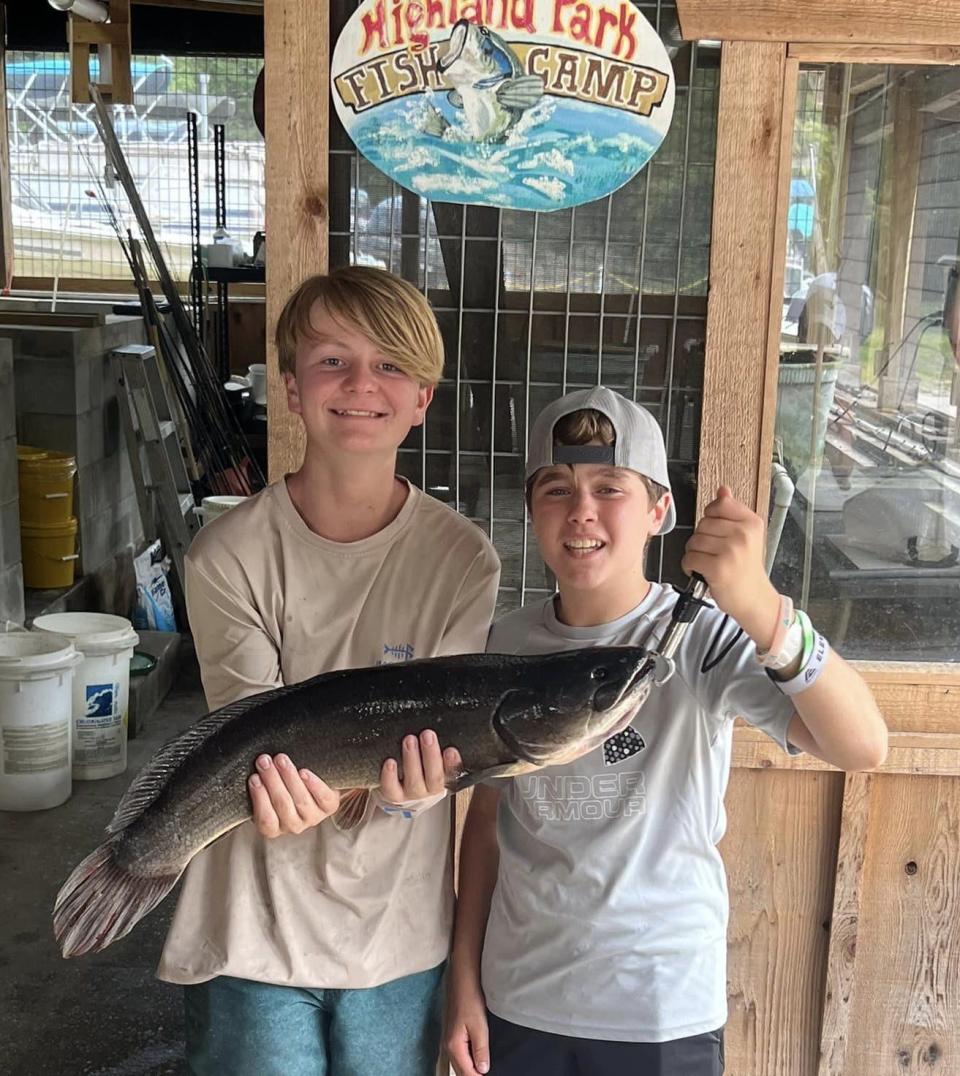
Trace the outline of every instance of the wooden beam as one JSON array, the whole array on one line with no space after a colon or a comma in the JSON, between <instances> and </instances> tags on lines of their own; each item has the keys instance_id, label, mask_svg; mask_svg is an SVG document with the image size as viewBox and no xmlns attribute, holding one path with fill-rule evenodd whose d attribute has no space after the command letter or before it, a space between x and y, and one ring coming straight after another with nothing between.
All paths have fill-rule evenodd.
<instances>
[{"instance_id":1,"label":"wooden beam","mask_svg":"<svg viewBox=\"0 0 960 1076\"><path fill-rule=\"evenodd\" d=\"M692 40L807 42L960 45L960 0L869 0L804 0L803 4L790 0L752 0L746 3L728 0L676 0L683 39Z\"/></svg>"},{"instance_id":2,"label":"wooden beam","mask_svg":"<svg viewBox=\"0 0 960 1076\"><path fill-rule=\"evenodd\" d=\"M785 177L789 175L788 137L792 132L795 61L788 63L784 44L726 43L722 49L714 196L698 492L698 512L711 500L720 481L732 486L734 494L765 514L770 452L775 404L770 395L775 386L775 370L767 369L773 331L779 334L786 220Z\"/></svg>"},{"instance_id":3,"label":"wooden beam","mask_svg":"<svg viewBox=\"0 0 960 1076\"><path fill-rule=\"evenodd\" d=\"M847 1049L851 1034L852 1001L856 985L856 965L860 910L870 811L871 774L854 773L846 775L845 781L827 964L827 972L821 1028L819 1076L843 1076L847 1071Z\"/></svg>"},{"instance_id":4,"label":"wooden beam","mask_svg":"<svg viewBox=\"0 0 960 1076\"><path fill-rule=\"evenodd\" d=\"M109 23L93 23L69 13L67 22L68 46L70 56L71 100L75 103L87 103L91 100L89 90L90 80L89 63L91 46L97 46L100 64L97 86L103 96L114 104L133 104L133 88L131 70L131 43L130 0L106 0L109 7ZM103 77L109 67L109 79Z\"/></svg>"},{"instance_id":5,"label":"wooden beam","mask_svg":"<svg viewBox=\"0 0 960 1076\"><path fill-rule=\"evenodd\" d=\"M892 135L882 147L885 178L882 189L889 192L889 215L883 230L885 257L877 288L878 296L886 301L884 352L889 358L887 366L879 381L878 410L898 411L903 403L904 391L901 380L904 355L901 347L905 322L911 251L918 185L923 118L919 111L923 98L923 72L905 72L896 80L892 92Z\"/></svg>"},{"instance_id":6,"label":"wooden beam","mask_svg":"<svg viewBox=\"0 0 960 1076\"><path fill-rule=\"evenodd\" d=\"M281 309L294 288L308 275L326 271L328 262L329 0L271 0L264 11L266 170L266 219L267 251L266 304L268 387L268 461L271 480L301 465L304 443L300 420L288 412L283 384L279 375L273 332Z\"/></svg>"},{"instance_id":7,"label":"wooden beam","mask_svg":"<svg viewBox=\"0 0 960 1076\"><path fill-rule=\"evenodd\" d=\"M891 732L888 758L875 772L892 774L960 776L960 733ZM765 734L756 729L737 725L734 736L732 766L738 769L791 770L799 772L824 771L836 771L835 767L811 755L789 756Z\"/></svg>"},{"instance_id":8,"label":"wooden beam","mask_svg":"<svg viewBox=\"0 0 960 1076\"><path fill-rule=\"evenodd\" d=\"M6 29L5 24L5 6L0 3L0 100L3 104L0 117L0 288L7 289L10 285L13 275L14 253L11 202L9 146L8 129L8 115L6 105L5 56Z\"/></svg>"},{"instance_id":9,"label":"wooden beam","mask_svg":"<svg viewBox=\"0 0 960 1076\"><path fill-rule=\"evenodd\" d=\"M801 42L789 44L787 56L803 63L831 63L901 65L951 65L960 63L960 46L916 45L871 45L828 42Z\"/></svg>"}]
</instances>

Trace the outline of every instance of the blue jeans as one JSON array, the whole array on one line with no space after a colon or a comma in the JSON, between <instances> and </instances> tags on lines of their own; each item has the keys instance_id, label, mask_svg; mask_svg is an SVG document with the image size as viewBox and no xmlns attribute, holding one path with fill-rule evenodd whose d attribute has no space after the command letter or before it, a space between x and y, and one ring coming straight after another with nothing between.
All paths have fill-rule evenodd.
<instances>
[{"instance_id":1,"label":"blue jeans","mask_svg":"<svg viewBox=\"0 0 960 1076\"><path fill-rule=\"evenodd\" d=\"M186 1055L189 1071L196 1076L435 1076L441 1035L441 988L444 964L368 989L312 989L271 985L225 976L185 988Z\"/></svg>"}]
</instances>

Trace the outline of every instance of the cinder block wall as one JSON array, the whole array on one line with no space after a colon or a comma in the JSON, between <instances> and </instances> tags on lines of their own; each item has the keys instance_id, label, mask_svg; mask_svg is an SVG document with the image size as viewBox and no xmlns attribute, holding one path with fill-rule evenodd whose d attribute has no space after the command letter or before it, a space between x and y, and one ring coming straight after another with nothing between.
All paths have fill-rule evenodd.
<instances>
[{"instance_id":1,"label":"cinder block wall","mask_svg":"<svg viewBox=\"0 0 960 1076\"><path fill-rule=\"evenodd\" d=\"M9 620L21 624L24 618L24 599L19 526L19 497L16 446L13 356L10 341L0 338L0 621Z\"/></svg>"},{"instance_id":2,"label":"cinder block wall","mask_svg":"<svg viewBox=\"0 0 960 1076\"><path fill-rule=\"evenodd\" d=\"M138 318L110 316L102 325L83 327L0 326L0 338L6 337L12 342L16 391L16 427L20 442L76 455L78 468L74 512L79 522L79 572L89 574L131 543L137 544L143 536L137 499L121 426L116 390L109 358L109 350L127 344L145 342L143 322Z\"/></svg>"}]
</instances>

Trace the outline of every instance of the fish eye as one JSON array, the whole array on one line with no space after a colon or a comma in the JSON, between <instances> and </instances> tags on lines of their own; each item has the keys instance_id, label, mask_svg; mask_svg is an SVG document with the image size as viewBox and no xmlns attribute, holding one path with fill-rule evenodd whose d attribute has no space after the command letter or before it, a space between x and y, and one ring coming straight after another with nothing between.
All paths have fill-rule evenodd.
<instances>
[{"instance_id":1,"label":"fish eye","mask_svg":"<svg viewBox=\"0 0 960 1076\"><path fill-rule=\"evenodd\" d=\"M596 681L602 681L606 679L608 675L608 670L604 667L597 667L592 670L591 675L592 679Z\"/></svg>"}]
</instances>

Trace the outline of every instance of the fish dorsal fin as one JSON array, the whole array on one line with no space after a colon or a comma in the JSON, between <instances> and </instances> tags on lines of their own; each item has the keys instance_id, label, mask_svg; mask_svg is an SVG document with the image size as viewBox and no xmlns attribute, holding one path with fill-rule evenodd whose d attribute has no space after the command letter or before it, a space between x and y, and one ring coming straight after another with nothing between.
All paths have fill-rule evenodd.
<instances>
[{"instance_id":1,"label":"fish dorsal fin","mask_svg":"<svg viewBox=\"0 0 960 1076\"><path fill-rule=\"evenodd\" d=\"M366 812L370 794L367 788L355 788L341 792L340 805L333 817L334 824L341 830L349 830L357 826L362 820Z\"/></svg>"},{"instance_id":2,"label":"fish dorsal fin","mask_svg":"<svg viewBox=\"0 0 960 1076\"><path fill-rule=\"evenodd\" d=\"M114 815L107 827L107 833L117 833L132 824L158 796L171 776L191 753L231 721L257 706L284 695L300 685L286 685L279 688L247 697L206 715L164 745L148 764L134 779L121 799Z\"/></svg>"}]
</instances>

